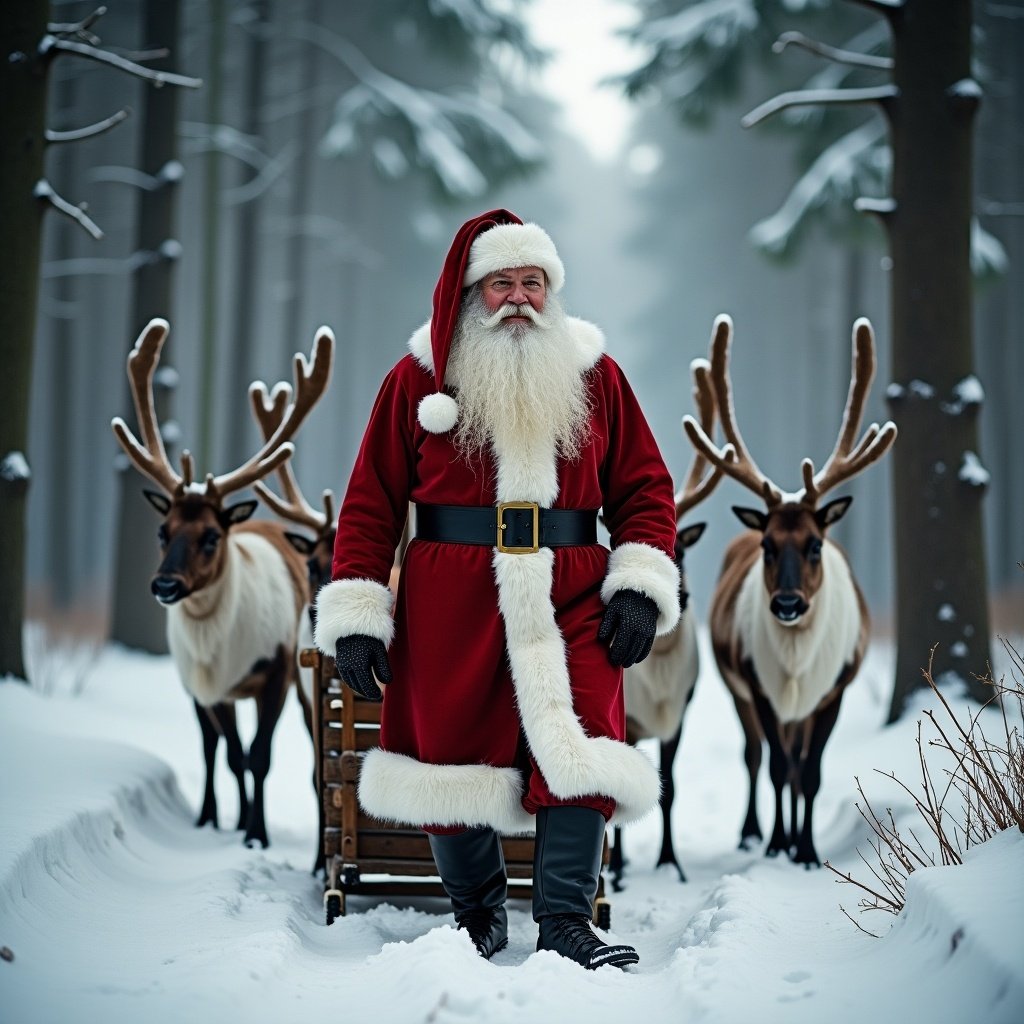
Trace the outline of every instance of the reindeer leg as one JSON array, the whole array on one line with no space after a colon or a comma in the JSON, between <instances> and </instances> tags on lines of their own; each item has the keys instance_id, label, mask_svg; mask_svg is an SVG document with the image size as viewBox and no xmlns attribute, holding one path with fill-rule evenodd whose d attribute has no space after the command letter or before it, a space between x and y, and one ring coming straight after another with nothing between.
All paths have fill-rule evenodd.
<instances>
[{"instance_id":1,"label":"reindeer leg","mask_svg":"<svg viewBox=\"0 0 1024 1024\"><path fill-rule=\"evenodd\" d=\"M612 891L619 892L623 890L622 879L625 862L622 845L622 826L616 825L613 830L613 844L610 851L609 866L609 871L611 878Z\"/></svg>"},{"instance_id":2,"label":"reindeer leg","mask_svg":"<svg viewBox=\"0 0 1024 1024\"><path fill-rule=\"evenodd\" d=\"M789 776L790 766L789 754L780 737L778 723L771 705L763 695L755 693L754 698L763 731L769 746L769 771L775 794L775 824L766 852L767 856L776 856L779 852L788 851L789 843L784 824L784 815L782 794Z\"/></svg>"},{"instance_id":3,"label":"reindeer leg","mask_svg":"<svg viewBox=\"0 0 1024 1024\"><path fill-rule=\"evenodd\" d=\"M804 800L804 817L795 855L793 859L795 863L804 864L807 868L820 865L813 841L813 803L820 787L821 777L821 759L824 747L836 722L843 692L839 690L831 704L819 711L815 719L806 760L803 765L801 784Z\"/></svg>"},{"instance_id":4,"label":"reindeer leg","mask_svg":"<svg viewBox=\"0 0 1024 1024\"><path fill-rule=\"evenodd\" d=\"M325 868L325 857L323 841L325 825L319 775L321 768L320 760L321 756L317 724L315 718L313 708L303 689L301 682L296 680L296 690L303 712L304 720L312 742L314 758L312 782L317 805L318 815L317 846L312 874L316 875ZM319 659L313 669L313 701L319 703L322 699L321 677L322 669Z\"/></svg>"},{"instance_id":5,"label":"reindeer leg","mask_svg":"<svg viewBox=\"0 0 1024 1024\"><path fill-rule=\"evenodd\" d=\"M215 792L214 787L215 757L219 739L219 734L208 710L194 700L195 708L201 731L205 766L205 788L203 804L195 824L199 828L211 822L215 829L219 828Z\"/></svg>"},{"instance_id":6,"label":"reindeer leg","mask_svg":"<svg viewBox=\"0 0 1024 1024\"><path fill-rule=\"evenodd\" d=\"M212 711L227 745L228 764L237 781L239 792L239 817L236 829L244 829L249 813L249 804L246 787L245 773L246 761L244 752L238 732L234 706L226 703L220 703L213 706Z\"/></svg>"},{"instance_id":7,"label":"reindeer leg","mask_svg":"<svg viewBox=\"0 0 1024 1024\"><path fill-rule=\"evenodd\" d=\"M756 710L750 702L734 697L734 701L744 734L744 760L747 768L749 784L747 813L741 830L740 849L751 849L763 838L758 819L756 804L756 783L762 759L763 747L762 733L757 721Z\"/></svg>"},{"instance_id":8,"label":"reindeer leg","mask_svg":"<svg viewBox=\"0 0 1024 1024\"><path fill-rule=\"evenodd\" d=\"M794 853L797 846L800 825L799 816L799 799L802 792L801 781L803 734L802 730L798 728L793 728L788 746L789 752L789 769L788 783L790 795L790 811L788 835L788 852Z\"/></svg>"},{"instance_id":9,"label":"reindeer leg","mask_svg":"<svg viewBox=\"0 0 1024 1024\"><path fill-rule=\"evenodd\" d=\"M249 765L253 778L253 799L249 812L244 841L248 847L258 842L265 848L269 846L264 813L264 783L271 764L271 744L273 733L282 710L287 689L287 662L283 647L279 647L277 655L273 661L260 666L265 673L265 683L256 696L258 712L258 726L249 753Z\"/></svg>"},{"instance_id":10,"label":"reindeer leg","mask_svg":"<svg viewBox=\"0 0 1024 1024\"><path fill-rule=\"evenodd\" d=\"M680 743L682 724L679 728L673 738L660 744L660 770L662 781L662 790L659 802L663 821L663 829L662 844L657 865L671 864L676 868L681 882L686 882L685 874L675 856L671 820L671 812L674 799L674 781L673 772L674 760Z\"/></svg>"}]
</instances>

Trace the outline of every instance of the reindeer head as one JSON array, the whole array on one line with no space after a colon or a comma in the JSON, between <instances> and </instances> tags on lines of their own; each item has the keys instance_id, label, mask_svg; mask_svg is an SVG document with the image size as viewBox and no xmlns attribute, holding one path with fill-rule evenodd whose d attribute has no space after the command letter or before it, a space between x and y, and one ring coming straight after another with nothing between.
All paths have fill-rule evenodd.
<instances>
[{"instance_id":1,"label":"reindeer head","mask_svg":"<svg viewBox=\"0 0 1024 1024\"><path fill-rule=\"evenodd\" d=\"M192 455L187 451L182 452L180 476L171 466L160 433L153 401L152 380L169 327L165 320L154 319L145 327L128 357L128 372L143 443L139 442L120 417L111 421L115 435L134 465L161 488L161 492L144 491L146 498L164 518L158 532L163 558L151 582L152 593L162 604L171 605L203 589L221 576L225 562L225 538L231 527L248 519L258 506L254 499L226 506L223 499L280 467L295 450L289 441L326 388L333 358L334 336L325 327L317 334L311 364L297 354L295 368L297 398L282 416L278 428L258 452L233 471L215 477L209 473L203 483L195 483Z\"/></svg>"},{"instance_id":2,"label":"reindeer head","mask_svg":"<svg viewBox=\"0 0 1024 1024\"><path fill-rule=\"evenodd\" d=\"M854 325L851 385L836 445L821 471L815 473L812 460L804 458L801 468L804 486L801 492L787 497L757 466L746 447L737 427L728 369L732 324L728 316L717 317L712 340L711 380L727 443L721 450L711 440L708 432L688 416L684 420L684 429L697 450L711 462L763 498L768 511L736 506L732 510L748 528L762 532L763 578L771 612L782 625L795 626L810 609L824 579L823 551L826 530L846 513L853 498L842 496L818 508L820 498L841 482L852 477L883 456L897 437L894 423L871 424L855 446L854 441L860 429L864 405L875 371L874 341L870 323L862 317Z\"/></svg>"}]
</instances>

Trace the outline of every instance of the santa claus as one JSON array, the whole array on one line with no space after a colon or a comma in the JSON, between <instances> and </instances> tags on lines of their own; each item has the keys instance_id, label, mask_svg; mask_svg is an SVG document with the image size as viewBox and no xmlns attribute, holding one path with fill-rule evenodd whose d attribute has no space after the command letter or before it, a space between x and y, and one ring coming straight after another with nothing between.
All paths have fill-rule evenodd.
<instances>
[{"instance_id":1,"label":"santa claus","mask_svg":"<svg viewBox=\"0 0 1024 1024\"><path fill-rule=\"evenodd\" d=\"M655 635L671 630L679 616L672 481L639 405L597 326L564 313L557 299L565 271L549 234L503 209L466 222L455 237L433 296L433 316L409 340L410 351L387 375L373 408L339 516L332 580L317 598L316 643L336 660L342 680L365 696L383 700L380 748L365 754L358 796L368 815L424 827L458 922L486 958L507 944L505 871L498 834L536 832L533 913L539 924L538 949L553 949L589 968L637 963L633 947L604 943L589 926L606 823L637 820L658 802L660 781L653 763L624 741L623 668L647 656ZM415 504L416 533L406 552L395 607L387 583L410 501ZM610 535L611 551L596 541L599 509Z\"/></svg>"}]
</instances>

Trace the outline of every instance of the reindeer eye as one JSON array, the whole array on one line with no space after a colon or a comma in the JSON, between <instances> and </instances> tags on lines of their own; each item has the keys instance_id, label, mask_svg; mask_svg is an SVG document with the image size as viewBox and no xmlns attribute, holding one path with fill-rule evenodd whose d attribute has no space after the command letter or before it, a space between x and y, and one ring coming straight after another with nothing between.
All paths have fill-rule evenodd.
<instances>
[{"instance_id":1,"label":"reindeer eye","mask_svg":"<svg viewBox=\"0 0 1024 1024\"><path fill-rule=\"evenodd\" d=\"M761 544L763 551L764 561L767 566L774 564L778 553L777 548L774 542L766 536L762 540Z\"/></svg>"},{"instance_id":2,"label":"reindeer eye","mask_svg":"<svg viewBox=\"0 0 1024 1024\"><path fill-rule=\"evenodd\" d=\"M161 524L158 530L158 542L162 548L167 546L169 539L169 533L165 524Z\"/></svg>"},{"instance_id":3,"label":"reindeer eye","mask_svg":"<svg viewBox=\"0 0 1024 1024\"><path fill-rule=\"evenodd\" d=\"M811 538L807 545L806 554L807 560L812 564L817 564L821 561L822 542L820 538Z\"/></svg>"},{"instance_id":4,"label":"reindeer eye","mask_svg":"<svg viewBox=\"0 0 1024 1024\"><path fill-rule=\"evenodd\" d=\"M200 537L199 544L201 551L205 554L212 554L217 548L221 536L220 532L212 528L207 528Z\"/></svg>"}]
</instances>

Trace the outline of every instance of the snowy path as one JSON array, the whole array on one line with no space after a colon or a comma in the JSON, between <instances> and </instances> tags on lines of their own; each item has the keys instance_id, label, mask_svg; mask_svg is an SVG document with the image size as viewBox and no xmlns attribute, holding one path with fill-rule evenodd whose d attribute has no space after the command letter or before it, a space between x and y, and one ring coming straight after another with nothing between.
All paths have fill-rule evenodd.
<instances>
[{"instance_id":1,"label":"snowy path","mask_svg":"<svg viewBox=\"0 0 1024 1024\"><path fill-rule=\"evenodd\" d=\"M732 704L712 671L703 675L689 717L677 769L677 848L690 882L651 869L660 836L653 817L628 832L629 890L613 895L613 930L637 946L643 959L636 973L586 972L550 953L534 953L536 931L525 903L512 903L510 945L489 964L477 958L439 900L350 900L350 914L324 928L318 889L308 872L315 838L310 749L295 700L290 702L278 730L266 803L272 846L267 852L244 849L236 832L192 828L202 782L198 730L169 661L109 649L80 698L41 698L19 686L0 686L0 944L12 948L14 963L0 963L0 1020L14 1024L54 1021L286 1021L330 1019L386 1022L527 1021L692 1021L900 1021L911 1015L931 1021L1024 1020L1024 886L1024 837L1009 834L979 850L965 867L916 874L909 911L880 942L858 933L837 910L840 900L852 911L857 896L825 870L811 872L734 849L746 791ZM850 868L865 832L852 804L854 773L886 804L897 796L870 769L893 769L913 781L913 721L881 731L886 654L879 654L852 690L825 758L825 781L817 815L819 851ZM217 788L223 824L236 820L232 781L223 764ZM762 827L770 824L768 783L761 780ZM887 932L892 919L876 914L866 925Z\"/></svg>"}]
</instances>

